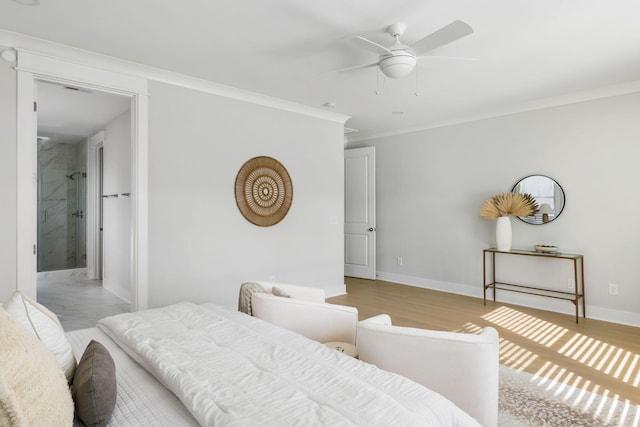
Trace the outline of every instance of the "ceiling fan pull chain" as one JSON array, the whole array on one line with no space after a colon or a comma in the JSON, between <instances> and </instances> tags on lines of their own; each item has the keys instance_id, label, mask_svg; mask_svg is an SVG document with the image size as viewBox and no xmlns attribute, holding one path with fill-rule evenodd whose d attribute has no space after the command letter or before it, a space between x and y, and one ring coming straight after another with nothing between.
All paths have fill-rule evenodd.
<instances>
[{"instance_id":1,"label":"ceiling fan pull chain","mask_svg":"<svg viewBox=\"0 0 640 427\"><path fill-rule=\"evenodd\" d=\"M379 82L379 68L377 68L376 73L376 88L375 93L376 95L380 95Z\"/></svg>"},{"instance_id":2,"label":"ceiling fan pull chain","mask_svg":"<svg viewBox=\"0 0 640 427\"><path fill-rule=\"evenodd\" d=\"M414 94L415 96L419 96L420 94L418 90L419 85L418 84L418 66L416 66L415 69L415 90Z\"/></svg>"}]
</instances>

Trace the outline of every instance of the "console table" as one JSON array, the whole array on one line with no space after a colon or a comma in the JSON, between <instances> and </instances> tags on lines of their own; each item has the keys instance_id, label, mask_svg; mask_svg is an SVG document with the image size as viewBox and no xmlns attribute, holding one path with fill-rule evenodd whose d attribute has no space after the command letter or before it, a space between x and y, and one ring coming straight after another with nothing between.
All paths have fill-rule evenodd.
<instances>
[{"instance_id":1,"label":"console table","mask_svg":"<svg viewBox=\"0 0 640 427\"><path fill-rule=\"evenodd\" d=\"M585 291L584 288L584 262L583 255L579 254L553 253L549 253L521 250L500 251L495 248L483 249L483 265L484 303L486 306L487 289L493 289L493 300L496 301L496 290L502 290L570 301L575 305L576 324L579 318L579 300L582 299L582 316L586 317ZM573 263L574 279L574 288L572 292L541 288L512 283L500 282L496 281L496 254L505 255L524 256L528 256L557 259L565 259ZM487 254L490 254L492 259L491 266L491 282L487 284ZM578 263L580 267L580 274L578 274Z\"/></svg>"}]
</instances>

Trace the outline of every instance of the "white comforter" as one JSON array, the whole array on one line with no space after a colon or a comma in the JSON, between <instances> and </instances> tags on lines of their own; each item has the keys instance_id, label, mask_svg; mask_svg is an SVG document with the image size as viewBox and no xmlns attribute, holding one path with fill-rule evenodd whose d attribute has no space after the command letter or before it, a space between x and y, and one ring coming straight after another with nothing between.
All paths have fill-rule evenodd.
<instances>
[{"instance_id":1,"label":"white comforter","mask_svg":"<svg viewBox=\"0 0 640 427\"><path fill-rule=\"evenodd\" d=\"M477 422L445 398L409 380L347 356L293 333L230 309L209 304L199 305L181 303L163 308L105 318L98 325L179 398L203 426L339 426L346 425L369 426L478 426Z\"/></svg>"}]
</instances>

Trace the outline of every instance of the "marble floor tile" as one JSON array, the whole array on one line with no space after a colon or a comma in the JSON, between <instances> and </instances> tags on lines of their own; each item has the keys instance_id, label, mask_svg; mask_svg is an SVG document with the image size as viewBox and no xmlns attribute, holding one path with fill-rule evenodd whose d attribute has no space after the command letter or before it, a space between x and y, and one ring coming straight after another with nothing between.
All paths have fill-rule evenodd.
<instances>
[{"instance_id":1,"label":"marble floor tile","mask_svg":"<svg viewBox=\"0 0 640 427\"><path fill-rule=\"evenodd\" d=\"M57 315L65 331L94 327L100 318L130 311L130 305L103 288L101 280L92 280L85 277L57 278L47 277L39 277L37 283L37 301L46 307Z\"/></svg>"}]
</instances>

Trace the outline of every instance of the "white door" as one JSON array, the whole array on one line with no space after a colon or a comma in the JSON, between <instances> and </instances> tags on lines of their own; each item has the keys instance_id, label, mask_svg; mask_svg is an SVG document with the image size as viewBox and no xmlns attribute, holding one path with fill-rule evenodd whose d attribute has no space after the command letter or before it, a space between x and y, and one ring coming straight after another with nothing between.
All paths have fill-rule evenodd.
<instances>
[{"instance_id":1,"label":"white door","mask_svg":"<svg viewBox=\"0 0 640 427\"><path fill-rule=\"evenodd\" d=\"M376 276L376 236L375 213L375 146L345 150L345 224L344 228L345 238L345 265L344 272L345 276L369 279L375 280Z\"/></svg>"}]
</instances>

